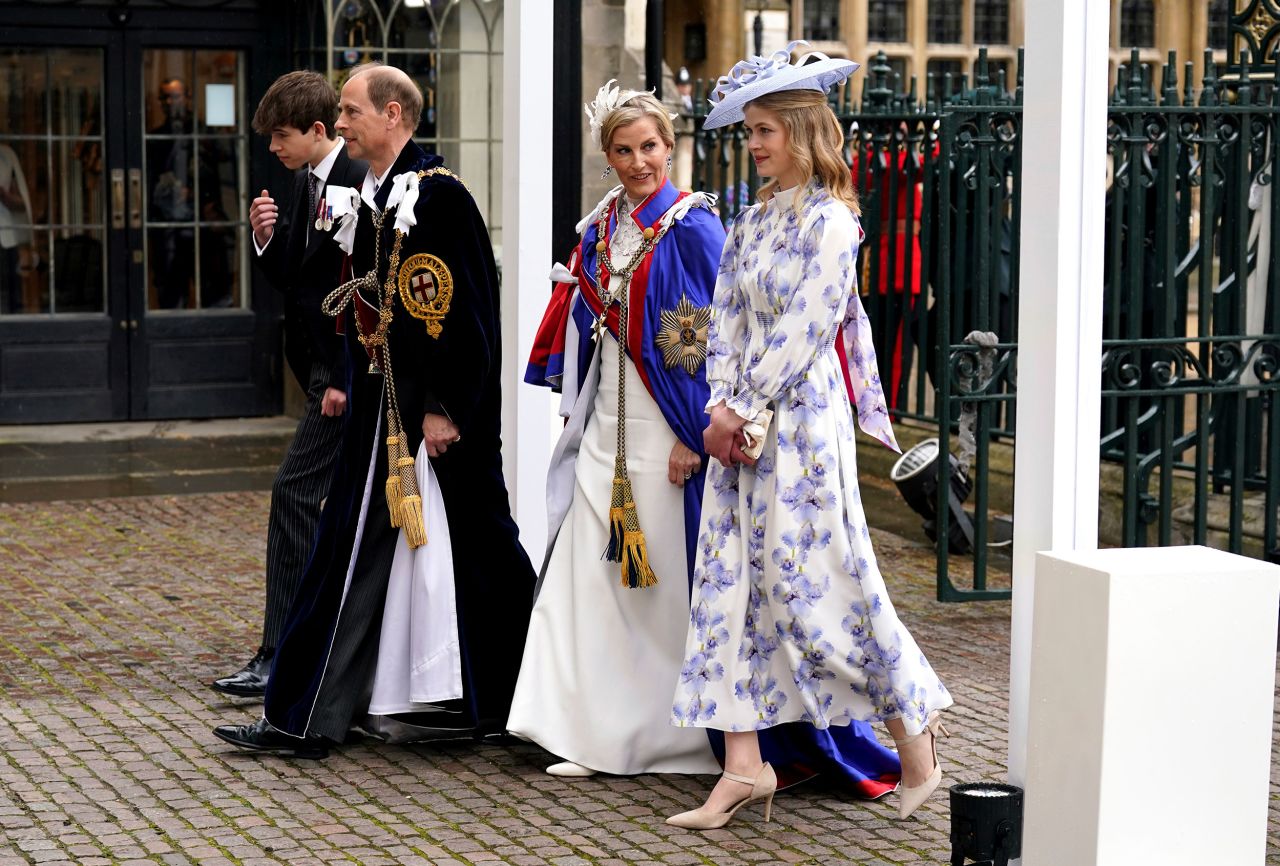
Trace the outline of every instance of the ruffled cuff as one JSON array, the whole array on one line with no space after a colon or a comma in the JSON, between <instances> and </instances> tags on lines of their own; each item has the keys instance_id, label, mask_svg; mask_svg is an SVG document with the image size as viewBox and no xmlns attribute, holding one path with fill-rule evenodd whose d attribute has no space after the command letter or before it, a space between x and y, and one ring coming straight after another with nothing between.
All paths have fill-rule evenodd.
<instances>
[{"instance_id":1,"label":"ruffled cuff","mask_svg":"<svg viewBox=\"0 0 1280 866\"><path fill-rule=\"evenodd\" d=\"M733 383L723 380L715 380L709 379L708 383L710 390L710 395L704 410L709 413L715 406L732 398L734 394Z\"/></svg>"},{"instance_id":2,"label":"ruffled cuff","mask_svg":"<svg viewBox=\"0 0 1280 866\"><path fill-rule=\"evenodd\" d=\"M768 407L771 398L748 387L740 390L726 401L726 406L748 422L754 421L762 410Z\"/></svg>"}]
</instances>

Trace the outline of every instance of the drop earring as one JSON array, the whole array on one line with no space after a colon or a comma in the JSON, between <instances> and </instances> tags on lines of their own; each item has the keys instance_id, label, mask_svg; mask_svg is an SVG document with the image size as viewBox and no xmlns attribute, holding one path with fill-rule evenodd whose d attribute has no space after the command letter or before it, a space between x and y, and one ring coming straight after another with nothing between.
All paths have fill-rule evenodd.
<instances>
[{"instance_id":1,"label":"drop earring","mask_svg":"<svg viewBox=\"0 0 1280 866\"><path fill-rule=\"evenodd\" d=\"M612 166L607 166L604 170L601 175L601 180L607 179L612 172Z\"/></svg>"},{"instance_id":2,"label":"drop earring","mask_svg":"<svg viewBox=\"0 0 1280 866\"><path fill-rule=\"evenodd\" d=\"M668 154L666 158L666 168L668 172L672 169L672 155Z\"/></svg>"}]
</instances>

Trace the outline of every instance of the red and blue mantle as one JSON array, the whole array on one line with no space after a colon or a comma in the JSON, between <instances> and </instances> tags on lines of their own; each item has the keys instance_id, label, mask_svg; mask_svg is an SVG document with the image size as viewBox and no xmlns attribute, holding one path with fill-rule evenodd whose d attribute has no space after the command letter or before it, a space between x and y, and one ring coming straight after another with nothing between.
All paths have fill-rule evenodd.
<instances>
[{"instance_id":1,"label":"red and blue mantle","mask_svg":"<svg viewBox=\"0 0 1280 866\"><path fill-rule=\"evenodd\" d=\"M702 469L684 487L686 551L691 575L706 465L702 434L709 421L704 408L710 395L704 369L694 377L681 367L667 368L656 340L662 310L674 309L683 296L695 307L711 305L725 234L719 219L705 207L694 207L675 222L633 272L628 293L629 309L625 348L640 377L673 432L685 446L702 456ZM608 330L618 338L619 307L615 303L606 311L601 297L609 292L610 274L603 269L601 287L596 283L599 216L587 226L568 266L577 283L556 283L525 374L525 382L560 390L565 367L566 333L570 326L576 329L578 381L574 388L581 388L595 348L591 338L594 323L605 313ZM689 194L676 189L669 180L628 215L641 228L660 230L659 224L670 209ZM606 207L606 243L614 235L618 217L615 197Z\"/></svg>"}]
</instances>

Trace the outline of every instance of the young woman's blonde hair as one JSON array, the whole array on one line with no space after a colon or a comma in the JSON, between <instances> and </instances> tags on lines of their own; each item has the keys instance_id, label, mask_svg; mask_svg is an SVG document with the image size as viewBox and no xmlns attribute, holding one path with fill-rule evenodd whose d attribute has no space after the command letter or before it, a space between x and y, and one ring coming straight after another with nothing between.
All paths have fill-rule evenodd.
<instances>
[{"instance_id":1,"label":"young woman's blonde hair","mask_svg":"<svg viewBox=\"0 0 1280 866\"><path fill-rule=\"evenodd\" d=\"M642 91L628 99L624 104L607 115L601 125L602 152L607 152L611 144L612 138L618 129L647 117L654 121L659 137L669 148L674 148L675 142L674 128L669 113L659 100L650 92Z\"/></svg>"},{"instance_id":2,"label":"young woman's blonde hair","mask_svg":"<svg viewBox=\"0 0 1280 866\"><path fill-rule=\"evenodd\" d=\"M787 149L799 171L799 181L802 186L815 176L833 197L847 205L853 213L860 214L860 206L852 180L850 166L845 162L843 154L844 137L839 122L827 103L825 94L814 90L794 89L768 93L748 102L744 108L756 107L776 113L787 134ZM778 189L777 178L771 178L757 191L759 201L767 203Z\"/></svg>"}]
</instances>

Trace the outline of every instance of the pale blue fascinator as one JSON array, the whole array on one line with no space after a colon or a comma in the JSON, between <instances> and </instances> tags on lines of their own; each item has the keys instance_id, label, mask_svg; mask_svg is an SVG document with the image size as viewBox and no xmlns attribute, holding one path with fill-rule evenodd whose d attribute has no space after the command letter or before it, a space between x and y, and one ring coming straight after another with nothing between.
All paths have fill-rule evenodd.
<instances>
[{"instance_id":1,"label":"pale blue fascinator","mask_svg":"<svg viewBox=\"0 0 1280 866\"><path fill-rule=\"evenodd\" d=\"M798 46L808 46L808 41L796 40L768 57L756 56L736 63L727 76L720 77L709 100L712 106L704 121L703 129L711 129L742 121L745 104L768 93L785 90L804 89L825 92L833 86L846 80L860 65L847 59L832 59L817 51L807 53L791 64L791 52Z\"/></svg>"}]
</instances>

